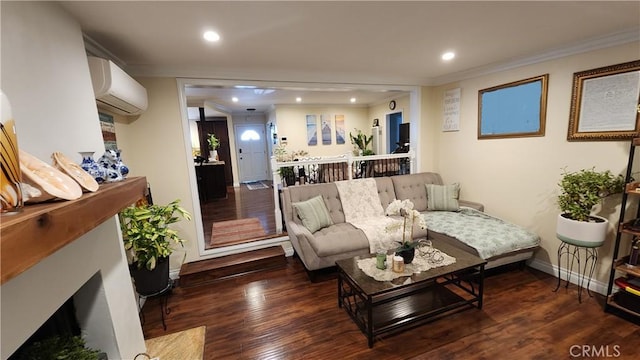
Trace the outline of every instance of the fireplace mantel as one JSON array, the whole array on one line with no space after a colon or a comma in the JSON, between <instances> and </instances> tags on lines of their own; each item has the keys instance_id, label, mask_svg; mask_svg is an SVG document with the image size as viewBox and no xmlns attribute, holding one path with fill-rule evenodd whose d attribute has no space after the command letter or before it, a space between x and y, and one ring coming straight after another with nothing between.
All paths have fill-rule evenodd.
<instances>
[{"instance_id":1,"label":"fireplace mantel","mask_svg":"<svg viewBox=\"0 0 640 360\"><path fill-rule=\"evenodd\" d=\"M38 204L25 206L22 212L14 215L2 215L0 222L0 246L2 250L0 254L0 284L3 284L36 264L40 261L102 223L125 207L131 205L144 196L147 185L146 177L133 177L120 182L105 184L101 185L99 190L94 193L86 193L78 200Z\"/></svg>"}]
</instances>

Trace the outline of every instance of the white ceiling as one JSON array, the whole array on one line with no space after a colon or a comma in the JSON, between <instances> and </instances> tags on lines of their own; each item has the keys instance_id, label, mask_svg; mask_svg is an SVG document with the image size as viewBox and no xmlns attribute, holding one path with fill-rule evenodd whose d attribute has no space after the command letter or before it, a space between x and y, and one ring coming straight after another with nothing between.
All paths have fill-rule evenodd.
<instances>
[{"instance_id":1,"label":"white ceiling","mask_svg":"<svg viewBox=\"0 0 640 360\"><path fill-rule=\"evenodd\" d=\"M62 6L79 21L85 34L111 53L117 63L134 76L166 76L190 78L225 79L245 83L260 81L270 84L278 81L331 84L349 84L351 90L369 88L359 84L376 84L391 89L393 85L428 85L445 83L511 66L631 41L640 41L640 1L586 1L575 2L555 1L501 1L497 2L419 1L335 1L259 2L237 1L62 1ZM311 99L327 91L296 94L309 86L299 86L292 92L290 84L267 96L256 96L246 102L244 93L238 104L230 103L231 91L226 84L207 93L204 86L193 90L193 101L207 101L235 111L268 103L294 103L295 96L303 96L303 102L325 103L334 99ZM389 99L390 93L366 91L357 95L359 105ZM202 41L202 31L214 28L223 38L216 45ZM440 55L448 50L456 51L457 57L449 63L441 61Z\"/></svg>"}]
</instances>

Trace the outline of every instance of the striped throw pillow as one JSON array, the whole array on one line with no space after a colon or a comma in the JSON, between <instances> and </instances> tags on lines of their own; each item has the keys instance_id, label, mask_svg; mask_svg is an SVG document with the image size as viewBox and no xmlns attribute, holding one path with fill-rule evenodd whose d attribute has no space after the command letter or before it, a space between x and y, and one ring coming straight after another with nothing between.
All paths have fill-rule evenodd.
<instances>
[{"instance_id":1,"label":"striped throw pillow","mask_svg":"<svg viewBox=\"0 0 640 360\"><path fill-rule=\"evenodd\" d=\"M458 183L455 183L450 185L446 185L426 184L427 196L428 210L437 211L459 211L459 204L458 200L460 187Z\"/></svg>"},{"instance_id":2,"label":"striped throw pillow","mask_svg":"<svg viewBox=\"0 0 640 360\"><path fill-rule=\"evenodd\" d=\"M332 225L333 223L328 210L321 195L315 197L305 201L293 203L292 205L296 211L299 218L304 226L312 233L313 233L325 227Z\"/></svg>"}]
</instances>

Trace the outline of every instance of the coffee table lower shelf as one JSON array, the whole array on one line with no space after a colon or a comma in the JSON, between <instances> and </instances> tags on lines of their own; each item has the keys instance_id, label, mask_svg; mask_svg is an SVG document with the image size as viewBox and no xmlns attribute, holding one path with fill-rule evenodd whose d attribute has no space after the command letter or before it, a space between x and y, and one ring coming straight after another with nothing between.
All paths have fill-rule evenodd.
<instances>
[{"instance_id":1,"label":"coffee table lower shelf","mask_svg":"<svg viewBox=\"0 0 640 360\"><path fill-rule=\"evenodd\" d=\"M385 333L391 333L407 327L430 322L455 312L476 307L482 309L482 296L483 266L476 278L480 282L477 287L471 282L462 282L458 277L453 276L415 285L419 285L412 288L394 291L373 296L368 296L342 272L338 270L338 305L344 309L368 339L368 347L373 347L375 336Z\"/></svg>"}]
</instances>

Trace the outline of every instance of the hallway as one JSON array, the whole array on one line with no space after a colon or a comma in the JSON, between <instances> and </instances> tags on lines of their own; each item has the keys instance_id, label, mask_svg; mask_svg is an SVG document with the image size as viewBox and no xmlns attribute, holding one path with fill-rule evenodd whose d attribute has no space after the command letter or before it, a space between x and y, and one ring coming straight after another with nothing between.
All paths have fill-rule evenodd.
<instances>
[{"instance_id":1,"label":"hallway","mask_svg":"<svg viewBox=\"0 0 640 360\"><path fill-rule=\"evenodd\" d=\"M206 202L201 202L202 220L204 229L204 237L206 241L205 248L208 249L214 247L210 245L213 224L224 221L253 218L257 218L266 233L261 239L270 238L276 236L275 218L273 196L273 188L269 186L268 188L251 190L244 183L239 188L227 187L227 198L221 199L217 199ZM257 240L257 238L240 240L235 243L242 243ZM270 185L271 182L264 182Z\"/></svg>"}]
</instances>

